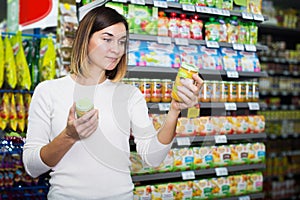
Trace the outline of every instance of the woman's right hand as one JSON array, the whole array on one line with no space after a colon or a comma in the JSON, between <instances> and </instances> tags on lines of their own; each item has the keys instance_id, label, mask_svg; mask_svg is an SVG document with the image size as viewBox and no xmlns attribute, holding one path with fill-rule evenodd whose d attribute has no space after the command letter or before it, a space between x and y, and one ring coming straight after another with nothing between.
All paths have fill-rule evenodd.
<instances>
[{"instance_id":1,"label":"woman's right hand","mask_svg":"<svg viewBox=\"0 0 300 200\"><path fill-rule=\"evenodd\" d=\"M98 110L94 109L86 113L82 116L80 118L76 118L75 115L76 115L75 110L75 102L71 108L70 107L69 113L68 120L65 133L70 137L77 141L78 140L89 137L91 134L95 132L98 126L98 121L99 123L98 116Z\"/></svg>"}]
</instances>

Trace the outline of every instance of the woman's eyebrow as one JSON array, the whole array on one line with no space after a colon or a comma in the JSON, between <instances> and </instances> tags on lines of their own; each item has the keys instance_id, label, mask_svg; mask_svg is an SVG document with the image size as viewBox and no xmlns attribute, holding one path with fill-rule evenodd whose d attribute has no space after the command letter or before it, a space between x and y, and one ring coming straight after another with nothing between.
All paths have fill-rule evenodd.
<instances>
[{"instance_id":1,"label":"woman's eyebrow","mask_svg":"<svg viewBox=\"0 0 300 200\"><path fill-rule=\"evenodd\" d=\"M108 32L105 32L101 34L103 35L107 35L113 37L114 37L114 34ZM123 39L128 37L125 35L123 36L119 39Z\"/></svg>"}]
</instances>

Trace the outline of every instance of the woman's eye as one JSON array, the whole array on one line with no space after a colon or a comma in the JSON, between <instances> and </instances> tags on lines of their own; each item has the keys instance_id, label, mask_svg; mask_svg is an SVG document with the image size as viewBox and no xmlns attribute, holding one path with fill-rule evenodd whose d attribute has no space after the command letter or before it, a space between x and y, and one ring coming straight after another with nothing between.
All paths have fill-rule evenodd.
<instances>
[{"instance_id":1,"label":"woman's eye","mask_svg":"<svg viewBox=\"0 0 300 200\"><path fill-rule=\"evenodd\" d=\"M122 45L125 45L126 43L125 39L124 41L120 41L118 42Z\"/></svg>"},{"instance_id":2,"label":"woman's eye","mask_svg":"<svg viewBox=\"0 0 300 200\"><path fill-rule=\"evenodd\" d=\"M107 42L111 42L112 40L113 39L106 38L102 39Z\"/></svg>"}]
</instances>

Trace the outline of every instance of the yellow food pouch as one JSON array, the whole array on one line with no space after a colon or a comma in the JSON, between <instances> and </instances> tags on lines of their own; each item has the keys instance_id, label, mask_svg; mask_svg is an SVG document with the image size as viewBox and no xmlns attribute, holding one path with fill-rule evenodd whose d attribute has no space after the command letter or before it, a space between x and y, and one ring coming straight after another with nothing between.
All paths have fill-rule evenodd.
<instances>
[{"instance_id":1,"label":"yellow food pouch","mask_svg":"<svg viewBox=\"0 0 300 200\"><path fill-rule=\"evenodd\" d=\"M4 50L3 41L0 33L0 88L2 87L4 80Z\"/></svg>"},{"instance_id":2,"label":"yellow food pouch","mask_svg":"<svg viewBox=\"0 0 300 200\"><path fill-rule=\"evenodd\" d=\"M17 78L16 69L15 60L12 47L10 42L8 38L8 36L6 36L4 40L5 50L4 69L5 67L5 81L10 88L13 89L16 87L17 82Z\"/></svg>"}]
</instances>

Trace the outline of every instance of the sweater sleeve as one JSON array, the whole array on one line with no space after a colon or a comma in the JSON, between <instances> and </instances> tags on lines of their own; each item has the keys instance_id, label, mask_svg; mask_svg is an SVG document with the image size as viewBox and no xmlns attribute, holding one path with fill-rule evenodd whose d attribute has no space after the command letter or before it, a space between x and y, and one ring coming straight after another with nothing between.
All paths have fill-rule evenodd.
<instances>
[{"instance_id":1,"label":"sweater sleeve","mask_svg":"<svg viewBox=\"0 0 300 200\"><path fill-rule=\"evenodd\" d=\"M154 127L152 122L148 114L148 108L144 97L138 89L133 94L130 101L130 106L131 126L132 134L133 134L137 152L147 164L154 167L159 166L161 162L165 159L173 143L167 145L160 143L157 136L157 132Z\"/></svg>"},{"instance_id":2,"label":"sweater sleeve","mask_svg":"<svg viewBox=\"0 0 300 200\"><path fill-rule=\"evenodd\" d=\"M27 133L23 151L23 161L25 169L28 174L33 177L37 177L42 174L50 170L50 167L45 164L42 160L40 156L40 151L42 147L50 142L50 135L51 129L50 120L51 111L50 113L51 102L46 82L41 82L36 88L33 95L29 108L28 125Z\"/></svg>"}]
</instances>

